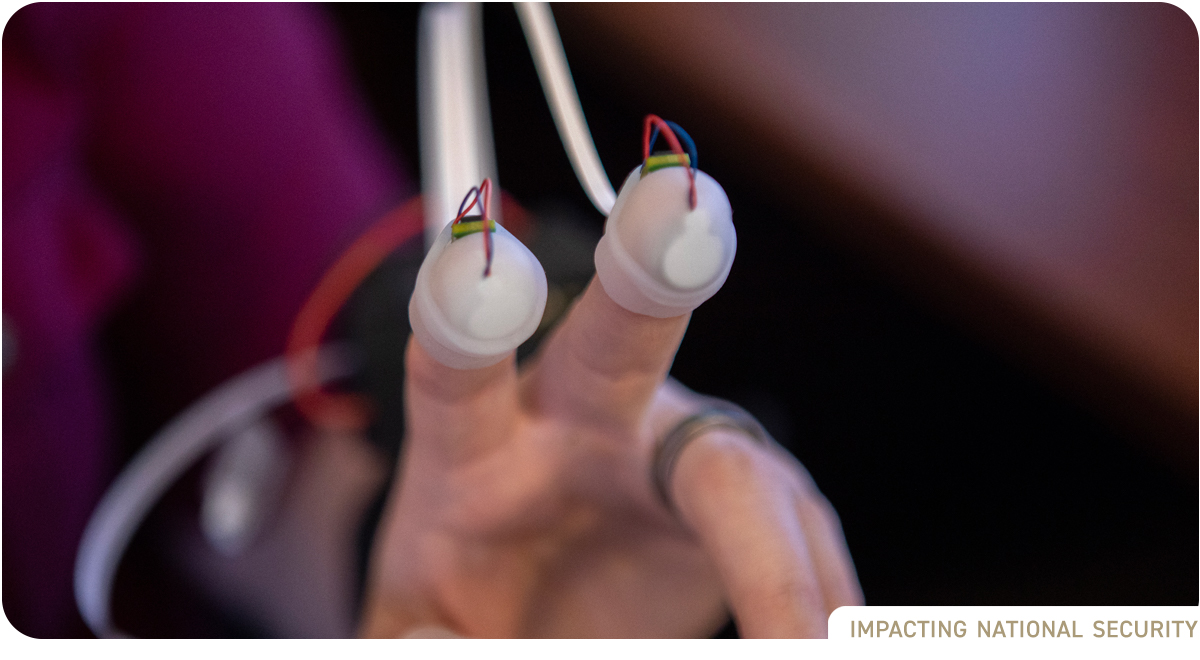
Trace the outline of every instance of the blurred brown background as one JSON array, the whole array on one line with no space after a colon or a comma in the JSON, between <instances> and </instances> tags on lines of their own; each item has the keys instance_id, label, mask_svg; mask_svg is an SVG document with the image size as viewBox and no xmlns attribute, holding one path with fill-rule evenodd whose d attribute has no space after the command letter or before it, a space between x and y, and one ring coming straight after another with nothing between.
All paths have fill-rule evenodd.
<instances>
[{"instance_id":1,"label":"blurred brown background","mask_svg":"<svg viewBox=\"0 0 1200 660\"><path fill-rule=\"evenodd\" d=\"M700 147L699 165L727 187L739 233L739 255L725 289L697 312L672 372L687 385L743 403L804 461L840 512L869 604L1194 604L1197 600L1197 32L1188 15L1169 5L1010 5L574 4L553 7L601 159L615 182L637 163L641 116L651 111L684 125ZM603 219L586 202L562 153L514 12L507 4L485 7L486 54L501 184L549 225L565 217L598 231ZM416 169L415 35L417 6L331 5L376 111L397 150Z\"/></svg>"},{"instance_id":2,"label":"blurred brown background","mask_svg":"<svg viewBox=\"0 0 1200 660\"><path fill-rule=\"evenodd\" d=\"M613 74L650 94L654 102L712 134L705 145L757 166L766 186L781 195L791 195L809 169L818 171L875 211L868 216L825 218L826 227L879 258L914 291L939 297L942 307L1078 393L1099 409L1154 435L1175 458L1195 467L1197 399L1197 31L1185 13L1169 5L740 5L566 5L558 13L581 58L603 51ZM836 192L805 191L834 201Z\"/></svg>"}]
</instances>

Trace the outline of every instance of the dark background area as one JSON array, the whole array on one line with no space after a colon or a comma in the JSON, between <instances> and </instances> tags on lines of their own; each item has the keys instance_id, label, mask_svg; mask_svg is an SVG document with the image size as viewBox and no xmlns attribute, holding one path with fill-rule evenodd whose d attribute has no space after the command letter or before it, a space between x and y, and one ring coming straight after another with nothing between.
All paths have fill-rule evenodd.
<instances>
[{"instance_id":1,"label":"dark background area","mask_svg":"<svg viewBox=\"0 0 1200 660\"><path fill-rule=\"evenodd\" d=\"M701 167L723 184L730 198L739 235L739 254L723 291L696 311L671 373L694 389L734 400L752 411L803 461L839 512L869 605L1089 605L1196 604L1198 595L1198 517L1195 475L1150 452L1135 431L1114 426L1027 366L931 304L870 257L825 230L843 217L883 212L856 197L851 187L813 165L812 172L770 173L771 162L744 162L705 145L729 140L694 130ZM589 218L598 232L604 220L588 203L564 155L514 12L508 3L484 6L487 72L501 186L527 207ZM329 5L377 118L411 172L417 168L416 40L418 4L335 4ZM603 66L604 57L573 50L572 32L586 27L560 20L567 57L602 161L614 182L638 163L641 117L652 111L682 123L705 111L672 94L670 82L632 89Z\"/></svg>"}]
</instances>

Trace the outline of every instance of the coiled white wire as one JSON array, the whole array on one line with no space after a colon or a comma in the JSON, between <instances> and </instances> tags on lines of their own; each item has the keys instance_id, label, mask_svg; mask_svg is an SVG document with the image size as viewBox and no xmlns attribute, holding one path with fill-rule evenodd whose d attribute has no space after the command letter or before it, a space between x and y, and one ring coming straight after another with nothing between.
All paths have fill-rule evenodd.
<instances>
[{"instance_id":1,"label":"coiled white wire","mask_svg":"<svg viewBox=\"0 0 1200 660\"><path fill-rule=\"evenodd\" d=\"M276 358L239 375L193 404L153 437L110 486L92 515L85 529L76 559L74 583L77 606L87 624L98 637L126 637L111 621L111 593L116 572L124 551L147 513L172 484L194 463L251 421L291 399L293 394L287 377L284 358ZM352 365L344 350L337 347L324 347L319 354L318 369L322 383L352 374Z\"/></svg>"}]
</instances>

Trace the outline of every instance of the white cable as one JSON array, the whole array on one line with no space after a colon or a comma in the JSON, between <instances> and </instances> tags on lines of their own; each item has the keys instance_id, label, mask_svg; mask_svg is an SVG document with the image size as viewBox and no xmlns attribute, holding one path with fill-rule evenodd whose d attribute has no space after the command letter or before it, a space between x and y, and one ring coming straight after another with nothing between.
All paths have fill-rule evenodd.
<instances>
[{"instance_id":1,"label":"white cable","mask_svg":"<svg viewBox=\"0 0 1200 660\"><path fill-rule=\"evenodd\" d=\"M427 251L446 225L452 221L463 197L472 186L478 186L484 178L491 178L494 191L500 191L485 74L483 46L482 9L479 3L429 3L421 9L418 36L418 94L422 191L426 246ZM489 210L493 219L502 221L501 205L494 202Z\"/></svg>"},{"instance_id":2,"label":"white cable","mask_svg":"<svg viewBox=\"0 0 1200 660\"><path fill-rule=\"evenodd\" d=\"M570 161L580 182L592 203L603 215L608 216L616 200L616 193L602 166L581 108L580 101L569 70L560 37L548 3L540 2L516 2L515 6L534 60L551 112Z\"/></svg>"},{"instance_id":3,"label":"white cable","mask_svg":"<svg viewBox=\"0 0 1200 660\"><path fill-rule=\"evenodd\" d=\"M113 581L123 553L144 517L163 494L195 461L254 418L290 399L292 395L283 358L276 358L239 375L192 405L161 430L119 475L96 507L83 534L75 564L75 596L78 608L89 627L98 637L126 637L112 624L110 606ZM325 347L320 351L318 363L321 383L352 373L350 361L341 348Z\"/></svg>"}]
</instances>

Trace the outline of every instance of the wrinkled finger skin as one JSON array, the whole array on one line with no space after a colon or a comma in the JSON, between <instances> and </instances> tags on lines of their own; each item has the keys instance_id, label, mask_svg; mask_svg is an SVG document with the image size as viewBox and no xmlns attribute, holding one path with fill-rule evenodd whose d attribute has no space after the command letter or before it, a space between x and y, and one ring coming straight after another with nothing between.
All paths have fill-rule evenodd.
<instances>
[{"instance_id":1,"label":"wrinkled finger skin","mask_svg":"<svg viewBox=\"0 0 1200 660\"><path fill-rule=\"evenodd\" d=\"M654 441L702 404L698 396L665 379L689 316L660 319L633 314L616 305L594 278L568 315L519 374L512 358L482 370L458 371L439 365L410 338L405 406L409 426L396 484L391 492L373 550L361 634L374 637L400 637L415 629L434 627L473 637L688 637L712 635L733 613L746 636L824 636L828 610L862 599L835 517L797 464L734 433L712 434L694 440L680 457L674 482L678 512L661 503L649 480Z\"/></svg>"}]
</instances>

